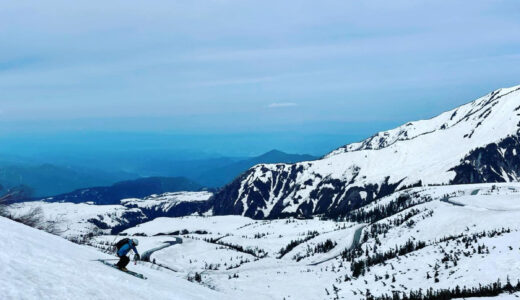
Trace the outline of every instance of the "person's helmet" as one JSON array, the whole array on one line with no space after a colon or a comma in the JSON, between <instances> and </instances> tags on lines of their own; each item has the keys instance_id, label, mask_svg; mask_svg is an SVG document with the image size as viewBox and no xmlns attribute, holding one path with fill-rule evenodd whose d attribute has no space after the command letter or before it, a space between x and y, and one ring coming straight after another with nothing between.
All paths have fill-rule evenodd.
<instances>
[{"instance_id":1,"label":"person's helmet","mask_svg":"<svg viewBox=\"0 0 520 300\"><path fill-rule=\"evenodd\" d=\"M137 239L132 239L133 244L134 244L136 247L139 243Z\"/></svg>"}]
</instances>

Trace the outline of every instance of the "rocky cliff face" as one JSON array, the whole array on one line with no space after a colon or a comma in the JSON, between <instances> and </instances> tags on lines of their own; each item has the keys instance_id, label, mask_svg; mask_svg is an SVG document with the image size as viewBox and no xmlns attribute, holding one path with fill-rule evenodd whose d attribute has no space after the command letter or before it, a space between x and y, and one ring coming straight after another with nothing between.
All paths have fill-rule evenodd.
<instances>
[{"instance_id":1,"label":"rocky cliff face","mask_svg":"<svg viewBox=\"0 0 520 300\"><path fill-rule=\"evenodd\" d=\"M515 182L519 181L520 175L520 144L520 139L518 134L504 139L497 143L493 143L489 144L484 147L480 147L470 152L461 162L461 164L452 169L457 174L451 183L456 184L482 183L487 182Z\"/></svg>"}]
</instances>

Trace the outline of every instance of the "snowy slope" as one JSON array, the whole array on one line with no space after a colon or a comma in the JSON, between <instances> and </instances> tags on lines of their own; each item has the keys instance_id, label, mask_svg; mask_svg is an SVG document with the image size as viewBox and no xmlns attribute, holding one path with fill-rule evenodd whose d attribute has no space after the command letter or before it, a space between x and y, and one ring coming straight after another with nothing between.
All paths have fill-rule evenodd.
<instances>
[{"instance_id":1,"label":"snowy slope","mask_svg":"<svg viewBox=\"0 0 520 300\"><path fill-rule=\"evenodd\" d=\"M403 245L410 240L416 243L420 241L426 243L424 247L371 266L366 274L345 284L337 285L343 290L339 294L350 298L357 289L363 291L369 288L373 295L390 294L393 288L403 291L407 289L452 288L456 285L473 287L494 282L498 279L505 283L508 275L515 285L520 276L520 228L518 204L520 197L520 183L506 183L497 185L485 184L462 186L452 186L429 188L436 190L436 194L455 195L446 201L431 196L431 201L416 205L374 223L365 228L365 232L371 232L360 247L372 256L376 253L382 253ZM389 273L390 279L377 278ZM362 254L356 261L365 259L367 254ZM438 283L433 277L438 269ZM416 189L420 193L427 194L427 190ZM484 251L477 250L479 246L485 247ZM391 276L395 277L396 283L391 282Z\"/></svg>"},{"instance_id":2,"label":"snowy slope","mask_svg":"<svg viewBox=\"0 0 520 300\"><path fill-rule=\"evenodd\" d=\"M498 90L481 98L431 119L408 123L395 129L379 133L363 142L351 144L334 151L320 160L293 164L263 164L255 166L214 196L213 201L215 214L237 214L258 218L275 218L288 215L303 215L326 214L330 216L344 215L350 210L360 207L373 200L387 195L406 186L436 184L517 181L520 175L520 142L518 136L520 121L520 86Z\"/></svg>"},{"instance_id":3,"label":"snowy slope","mask_svg":"<svg viewBox=\"0 0 520 300\"><path fill-rule=\"evenodd\" d=\"M121 200L121 204L128 207L133 206L141 208L145 208L158 210L169 211L172 207L181 203L207 201L213 194L210 192L204 191L202 192L182 192L166 193L159 195L153 195L143 198L130 198Z\"/></svg>"},{"instance_id":4,"label":"snowy slope","mask_svg":"<svg viewBox=\"0 0 520 300\"><path fill-rule=\"evenodd\" d=\"M173 217L188 214L197 214L205 211L212 193L206 192L176 192L150 196L142 199L134 198L121 200L121 205L97 205L90 203L50 202L40 201L18 203L9 206L9 212L14 216L22 215L36 208L41 208L46 221L56 223L62 237L73 238L92 233L96 234L101 233L107 234L113 231L118 232L141 223L152 220L158 217L168 216Z\"/></svg>"},{"instance_id":5,"label":"snowy slope","mask_svg":"<svg viewBox=\"0 0 520 300\"><path fill-rule=\"evenodd\" d=\"M227 299L333 299L366 299L366 290L376 296L397 292L401 294L412 289L438 289L459 286L476 287L500 280L506 282L508 276L514 284L520 277L520 223L520 183L481 184L418 187L400 191L375 201L353 212L352 218L363 214L366 219L373 217L370 222L283 219L279 220L257 220L240 216L194 216L179 218L159 218L126 230L122 234L140 239L139 252L143 252L181 238L183 243L176 243L154 252L150 258L158 264L143 263L130 267L150 277L148 281L142 282L108 272L104 266L93 266L87 260L106 256L88 247L74 245L58 238L3 219L0 223L0 238L10 242L6 245L8 252L0 263L11 265L7 260L35 261L27 266L20 267L15 264L6 278L16 278L0 284L0 291L18 288L28 280L24 277L40 268L39 263L54 271L72 265L87 269L88 277L97 272L105 272L96 284L104 284L117 290L126 288L124 284L133 285L132 292L145 283L150 294L135 293L140 297L162 299L170 287L182 299L213 297L204 287L211 287ZM408 250L403 253L368 266L362 275L355 276L351 268L353 261L360 262L372 256L404 247L409 241L425 243L423 247ZM78 296L80 292L70 291L75 284L65 280L69 289L54 291L59 287L33 288L41 297L67 295ZM120 237L102 234L91 241L92 245L104 249ZM48 285L47 277L62 281L61 274L40 275L35 284ZM400 203L399 209L386 216L376 212L395 203ZM194 286L183 280L201 274L202 284ZM335 246L324 252L315 251L329 239ZM363 250L352 261L341 254L352 253L353 249ZM24 249L33 242L44 248L40 251ZM280 256L280 250L294 242L298 241L284 256ZM362 228L360 240L356 243L354 237L358 228ZM190 295L192 289L203 288L199 295ZM108 292L103 290L108 296L95 293L93 297L109 298ZM115 287L111 280L120 280L127 279ZM73 275L63 271L68 280L74 280ZM506 299L510 295L504 294L495 299ZM11 298L19 297L11 291ZM186 288L177 284L187 284Z\"/></svg>"},{"instance_id":6,"label":"snowy slope","mask_svg":"<svg viewBox=\"0 0 520 300\"><path fill-rule=\"evenodd\" d=\"M335 287L339 299L365 299L367 289L375 296L397 292L401 293L419 289L423 290L462 287L476 287L496 282L498 278L505 284L508 276L515 285L520 277L520 212L517 208L520 197L520 183L506 183L502 184L485 184L416 188L394 194L372 204L372 208L398 201L399 197L405 194L411 195L409 207L365 227L363 239L360 246L362 253L355 261L366 259L365 250L371 255L404 246L408 240L425 242L426 246L372 265L367 269L365 274L354 278L350 262L340 257L315 266L297 263L291 260L277 260L267 259L256 261L230 271L212 271L208 276L218 289L245 295L260 295L258 299L281 297L289 299L336 299ZM447 194L450 201L463 202L465 206L445 202ZM495 299L509 299L516 296L504 294ZM229 274L237 273L239 278L229 280ZM481 246L486 248L480 253L477 249ZM485 232L485 236L473 236ZM438 270L437 281L434 270ZM351 238L344 234L343 239ZM451 237L445 241L440 239ZM299 252L298 247L293 252Z\"/></svg>"},{"instance_id":7,"label":"snowy slope","mask_svg":"<svg viewBox=\"0 0 520 300\"><path fill-rule=\"evenodd\" d=\"M41 201L36 201L32 202L26 202L10 205L9 210L14 217L26 214L32 210L37 208L41 208L45 220L49 222L56 222L59 233L62 237L73 238L92 233L109 233L111 229L122 224L126 224L128 219L144 221L148 218L138 209L134 208L130 209L121 205L99 205L80 203L81 204L67 203L52 203Z\"/></svg>"},{"instance_id":8,"label":"snowy slope","mask_svg":"<svg viewBox=\"0 0 520 300\"><path fill-rule=\"evenodd\" d=\"M241 246L246 249L255 249L255 253L278 258L280 250L286 246L293 240L300 240L310 236L309 232L316 232L317 236L302 244L302 248L294 248L304 251L306 247L315 245L328 239L337 240L343 243L331 254L323 256L312 256L308 259L320 260L336 255L338 251L351 244L353 234L360 225L349 222L337 222L314 219L308 220L297 220L293 219L261 221L239 216L220 216L206 217L191 216L179 218L158 218L152 221L141 224L124 231L123 234L140 236L171 235L183 235L185 242L196 237L200 239L217 239L222 243ZM290 252L284 259L292 260L296 252ZM196 232L203 232L202 235Z\"/></svg>"},{"instance_id":9,"label":"snowy slope","mask_svg":"<svg viewBox=\"0 0 520 300\"><path fill-rule=\"evenodd\" d=\"M177 217L191 215L195 214L199 215L207 212L210 208L210 204L208 201L213 194L210 192L203 191L201 192L184 192L166 193L158 195L152 195L141 199L137 198L125 199L121 200L121 204L129 208L138 208L151 219L163 216L172 217Z\"/></svg>"},{"instance_id":10,"label":"snowy slope","mask_svg":"<svg viewBox=\"0 0 520 300\"><path fill-rule=\"evenodd\" d=\"M294 296L308 294L304 297L297 297L297 299L322 299L322 297L311 297L323 294L323 289L329 284L321 281L318 286L301 287L315 280L316 273L302 274L300 270L306 270L312 262L325 260L335 257L343 250L351 246L353 234L360 225L348 222L338 222L314 219L310 220L287 219L283 220L256 220L238 216L190 217L179 218L159 218L124 231L123 234L133 235L140 240L140 245L147 249L155 247L180 236L184 242L157 251L151 257L156 263L175 270L187 277L197 273L202 274L203 283L227 294L230 299L242 299L246 297L253 299L281 299L285 289L280 290L267 288L264 284L277 284L272 280L264 277L261 283L249 282L237 289L233 288L235 283L228 284L229 276L253 273L260 274L267 270L281 275L294 269L294 274L296 288L290 294ZM303 252L308 247L312 247L327 239L331 239L339 245L327 253L315 253L297 262L293 257ZM283 258L279 258L279 250L293 241L308 237L309 231L316 231L318 235L303 243L287 253ZM101 247L116 240L115 236L97 236L94 241L94 245ZM189 234L152 236L156 234L184 230ZM254 255L238 250L232 246L238 246L244 249L260 249L251 252L264 255ZM326 276L333 279L335 275L331 273ZM299 285L302 292L295 292ZM313 269L317 270L321 267L316 265ZM210 243L208 239L218 239ZM220 282L221 276L226 281ZM240 279L234 278L232 278L240 283Z\"/></svg>"},{"instance_id":11,"label":"snowy slope","mask_svg":"<svg viewBox=\"0 0 520 300\"><path fill-rule=\"evenodd\" d=\"M0 239L2 243L0 254L0 262L3 278L0 282L0 293L3 299L227 299L223 295L196 284L191 283L179 277L174 273L166 270L155 270L146 265L139 265L130 267L136 271L145 274L149 279L144 281L91 260L110 257L91 248L74 244L63 239L14 222L0 217Z\"/></svg>"},{"instance_id":12,"label":"snowy slope","mask_svg":"<svg viewBox=\"0 0 520 300\"><path fill-rule=\"evenodd\" d=\"M254 222L255 221L247 217L235 216L218 216L210 218L191 216L186 217L176 218L158 218L152 221L141 224L126 230L123 232L132 235L139 234L154 235L168 233L185 230L191 232L199 230L201 231L205 231L219 235L224 235L233 232L238 228Z\"/></svg>"}]
</instances>

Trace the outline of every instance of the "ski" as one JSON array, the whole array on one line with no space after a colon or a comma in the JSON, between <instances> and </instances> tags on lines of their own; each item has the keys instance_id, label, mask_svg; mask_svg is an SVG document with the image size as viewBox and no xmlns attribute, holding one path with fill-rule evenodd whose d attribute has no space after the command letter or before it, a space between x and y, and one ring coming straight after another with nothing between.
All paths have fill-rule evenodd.
<instances>
[{"instance_id":1,"label":"ski","mask_svg":"<svg viewBox=\"0 0 520 300\"><path fill-rule=\"evenodd\" d=\"M141 279L146 280L147 278L142 274L132 271L128 270L126 271L119 269L116 265L101 259L100 259L96 261L98 261L104 264L120 271L128 274Z\"/></svg>"}]
</instances>

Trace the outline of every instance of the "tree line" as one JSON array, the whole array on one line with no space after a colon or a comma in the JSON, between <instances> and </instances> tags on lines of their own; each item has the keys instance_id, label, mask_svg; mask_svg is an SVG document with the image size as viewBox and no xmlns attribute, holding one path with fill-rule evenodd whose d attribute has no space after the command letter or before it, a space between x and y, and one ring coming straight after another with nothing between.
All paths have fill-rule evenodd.
<instances>
[{"instance_id":1,"label":"tree line","mask_svg":"<svg viewBox=\"0 0 520 300\"><path fill-rule=\"evenodd\" d=\"M449 289L439 289L435 290L431 287L426 290L418 289L420 290L413 290L408 293L404 292L403 293L395 292L391 295L386 294L376 297L372 295L368 289L366 295L366 300L448 300L456 298L481 297L490 297L497 296L505 292L512 293L520 291L520 280L514 285L510 283L509 277L505 285L501 283L500 278L495 282L485 285L479 284L478 287L461 287L457 285L456 287Z\"/></svg>"}]
</instances>

